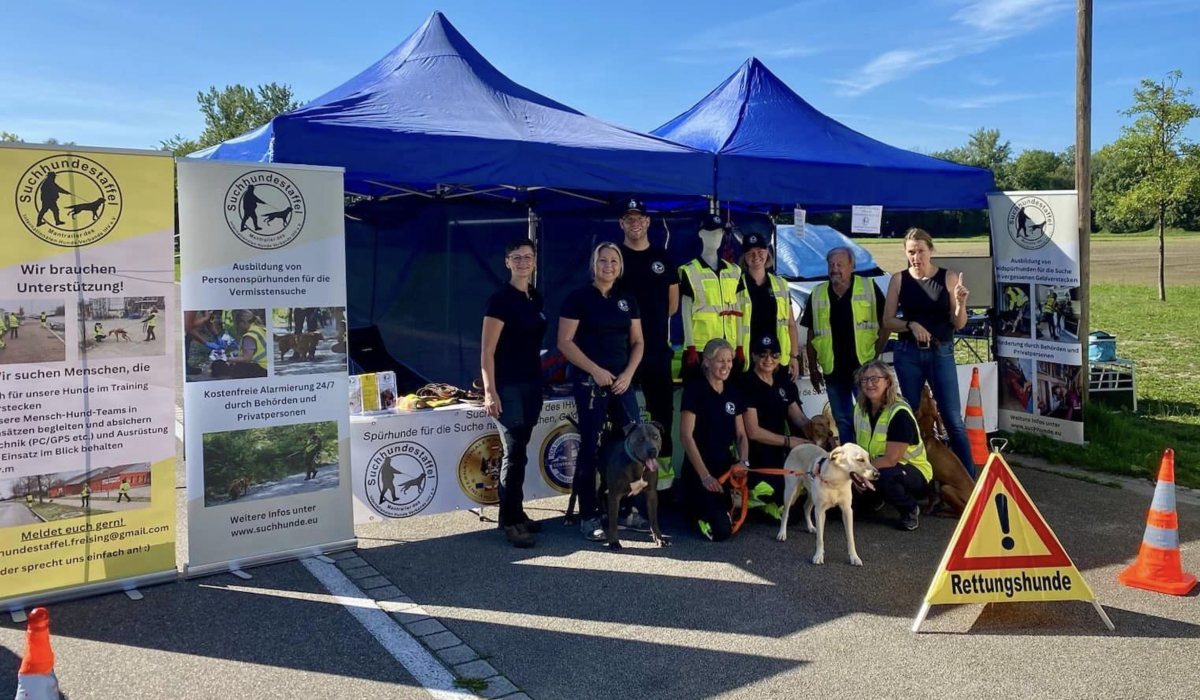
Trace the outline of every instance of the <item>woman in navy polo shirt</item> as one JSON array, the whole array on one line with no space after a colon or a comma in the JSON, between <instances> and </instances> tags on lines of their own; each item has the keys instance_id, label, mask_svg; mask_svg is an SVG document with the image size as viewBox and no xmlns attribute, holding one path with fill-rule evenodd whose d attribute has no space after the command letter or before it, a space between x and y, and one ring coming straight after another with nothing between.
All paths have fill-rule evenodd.
<instances>
[{"instance_id":1,"label":"woman in navy polo shirt","mask_svg":"<svg viewBox=\"0 0 1200 700\"><path fill-rule=\"evenodd\" d=\"M729 483L721 484L718 479L737 464L748 467L747 453L749 446L743 422L744 404L729 380L734 361L734 349L725 339L713 338L704 347L702 363L704 378L690 383L685 387L681 401L681 420L680 435L686 455L682 476L686 503L704 535L715 542L728 539L733 532L729 512L731 504Z\"/></svg>"},{"instance_id":2,"label":"woman in navy polo shirt","mask_svg":"<svg viewBox=\"0 0 1200 700\"><path fill-rule=\"evenodd\" d=\"M523 509L523 485L527 460L527 447L533 428L537 425L542 403L540 349L547 326L541 294L530 284L536 265L535 243L527 239L519 239L506 246L505 265L511 273L509 282L488 300L482 331L481 370L485 396L484 409L493 419L501 436L504 451L499 484L499 521L509 542L518 547L531 547L535 543L531 533L541 530L540 524L528 518Z\"/></svg>"},{"instance_id":3,"label":"woman in navy polo shirt","mask_svg":"<svg viewBox=\"0 0 1200 700\"><path fill-rule=\"evenodd\" d=\"M581 436L581 444L573 481L573 492L577 496L581 520L581 532L588 540L601 541L606 538L598 516L596 482L596 462L600 434L610 409L615 409L614 423L619 426L638 421L639 411L631 383L643 353L643 341L639 310L633 296L614 287L623 270L623 258L617 244L606 242L596 246L591 259L592 283L569 294L563 302L558 329L558 348L571 364L570 371Z\"/></svg>"}]
</instances>

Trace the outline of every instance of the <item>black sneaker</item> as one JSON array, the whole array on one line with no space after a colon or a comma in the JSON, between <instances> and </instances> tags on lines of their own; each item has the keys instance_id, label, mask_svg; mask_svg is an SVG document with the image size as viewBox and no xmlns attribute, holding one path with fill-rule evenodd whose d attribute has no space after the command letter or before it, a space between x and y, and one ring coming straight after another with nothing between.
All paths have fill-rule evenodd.
<instances>
[{"instance_id":1,"label":"black sneaker","mask_svg":"<svg viewBox=\"0 0 1200 700\"><path fill-rule=\"evenodd\" d=\"M543 527L539 521L533 520L527 517L524 521L520 523L520 526L524 528L527 532L536 534L542 532Z\"/></svg>"},{"instance_id":2,"label":"black sneaker","mask_svg":"<svg viewBox=\"0 0 1200 700\"><path fill-rule=\"evenodd\" d=\"M915 505L909 513L902 515L897 526L900 530L913 531L919 528L919 521L920 507Z\"/></svg>"}]
</instances>

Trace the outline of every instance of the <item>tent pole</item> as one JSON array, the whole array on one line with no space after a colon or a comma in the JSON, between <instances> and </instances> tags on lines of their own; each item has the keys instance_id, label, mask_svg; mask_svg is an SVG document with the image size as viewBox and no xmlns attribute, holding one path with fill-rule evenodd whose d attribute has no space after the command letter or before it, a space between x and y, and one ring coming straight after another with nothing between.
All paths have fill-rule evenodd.
<instances>
[{"instance_id":1,"label":"tent pole","mask_svg":"<svg viewBox=\"0 0 1200 700\"><path fill-rule=\"evenodd\" d=\"M537 240L537 236L539 217L530 205L528 208L528 222L527 237L534 245L534 249L538 251ZM537 268L535 265L533 281L533 285L536 289L537 283Z\"/></svg>"}]
</instances>

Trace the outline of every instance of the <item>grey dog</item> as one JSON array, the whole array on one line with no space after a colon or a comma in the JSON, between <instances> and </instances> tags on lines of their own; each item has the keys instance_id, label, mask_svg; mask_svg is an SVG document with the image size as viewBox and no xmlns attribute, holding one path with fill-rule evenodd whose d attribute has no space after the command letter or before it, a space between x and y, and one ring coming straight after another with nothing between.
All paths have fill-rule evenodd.
<instances>
[{"instance_id":1,"label":"grey dog","mask_svg":"<svg viewBox=\"0 0 1200 700\"><path fill-rule=\"evenodd\" d=\"M624 439L607 440L601 443L598 464L607 493L608 521L606 544L612 550L622 550L618 535L619 504L622 498L644 492L653 541L661 547L669 546L669 540L661 534L658 521L658 499L657 495L658 467L657 458L661 450L662 439L660 429L653 423L631 423L624 429Z\"/></svg>"}]
</instances>

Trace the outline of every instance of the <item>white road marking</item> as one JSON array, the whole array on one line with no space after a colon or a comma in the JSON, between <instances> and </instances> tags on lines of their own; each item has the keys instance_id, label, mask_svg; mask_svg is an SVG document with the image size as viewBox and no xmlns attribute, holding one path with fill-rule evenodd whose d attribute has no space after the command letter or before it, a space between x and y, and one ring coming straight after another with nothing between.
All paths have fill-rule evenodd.
<instances>
[{"instance_id":1,"label":"white road marking","mask_svg":"<svg viewBox=\"0 0 1200 700\"><path fill-rule=\"evenodd\" d=\"M454 687L455 677L419 642L405 631L402 626L377 606L358 587L335 566L309 557L299 561L359 622L432 696L441 700L459 700L476 698L472 693Z\"/></svg>"}]
</instances>

